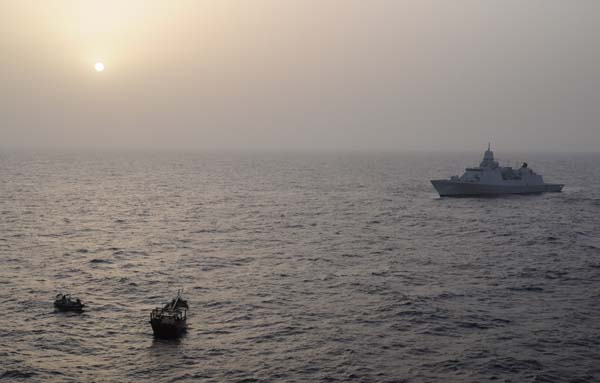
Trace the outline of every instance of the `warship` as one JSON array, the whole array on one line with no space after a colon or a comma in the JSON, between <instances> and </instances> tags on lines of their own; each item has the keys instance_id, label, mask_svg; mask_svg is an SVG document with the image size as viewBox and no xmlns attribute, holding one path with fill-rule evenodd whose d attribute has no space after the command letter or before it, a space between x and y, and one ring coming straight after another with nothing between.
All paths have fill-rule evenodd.
<instances>
[{"instance_id":1,"label":"warship","mask_svg":"<svg viewBox=\"0 0 600 383\"><path fill-rule=\"evenodd\" d=\"M524 162L518 170L511 167L501 167L494 159L494 155L488 143L488 149L485 151L483 159L478 167L466 168L464 174L460 177L455 175L445 180L430 180L433 186L441 197L479 196L484 195L519 194L541 193L548 192L561 192L564 185L545 183L542 176L536 173Z\"/></svg>"}]
</instances>

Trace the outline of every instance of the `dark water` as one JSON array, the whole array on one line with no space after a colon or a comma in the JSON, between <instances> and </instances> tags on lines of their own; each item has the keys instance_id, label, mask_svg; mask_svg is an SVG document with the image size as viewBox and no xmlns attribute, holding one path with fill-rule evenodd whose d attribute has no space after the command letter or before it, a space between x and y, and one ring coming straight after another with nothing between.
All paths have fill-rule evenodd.
<instances>
[{"instance_id":1,"label":"dark water","mask_svg":"<svg viewBox=\"0 0 600 383\"><path fill-rule=\"evenodd\" d=\"M437 199L428 179L448 176L479 161L480 153L458 155L326 153L305 154L122 152L87 153L33 153L1 152L0 161L0 381L51 382L484 382L600 382L600 156L527 155L530 165L551 181L567 183L564 193L500 198ZM189 333L179 341L155 341L148 323L150 309L167 300L182 286L190 303ZM78 294L90 307L83 315L53 313L52 298L60 290Z\"/></svg>"}]
</instances>

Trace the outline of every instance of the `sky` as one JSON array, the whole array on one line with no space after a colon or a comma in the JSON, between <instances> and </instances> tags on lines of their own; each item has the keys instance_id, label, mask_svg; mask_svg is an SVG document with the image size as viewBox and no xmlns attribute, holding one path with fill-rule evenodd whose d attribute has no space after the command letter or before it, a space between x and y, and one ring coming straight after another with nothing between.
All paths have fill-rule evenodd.
<instances>
[{"instance_id":1,"label":"sky","mask_svg":"<svg viewBox=\"0 0 600 383\"><path fill-rule=\"evenodd\" d=\"M600 3L596 0L238 0L132 0L124 1L48 0L0 0L0 147L211 149L258 149L443 150L483 150L490 141L496 150L569 151L598 151L600 147ZM104 72L93 70L96 62L104 63Z\"/></svg>"}]
</instances>

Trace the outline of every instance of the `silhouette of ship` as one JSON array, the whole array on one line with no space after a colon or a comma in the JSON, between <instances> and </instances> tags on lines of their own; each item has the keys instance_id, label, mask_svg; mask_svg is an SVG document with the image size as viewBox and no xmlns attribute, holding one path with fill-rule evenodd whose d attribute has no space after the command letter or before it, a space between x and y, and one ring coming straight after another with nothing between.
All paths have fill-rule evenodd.
<instances>
[{"instance_id":1,"label":"silhouette of ship","mask_svg":"<svg viewBox=\"0 0 600 383\"><path fill-rule=\"evenodd\" d=\"M62 311L68 311L81 312L85 306L80 300L79 298L73 297L69 294L65 294L59 293L61 294L57 294L54 302L54 306L57 310Z\"/></svg>"},{"instance_id":2,"label":"silhouette of ship","mask_svg":"<svg viewBox=\"0 0 600 383\"><path fill-rule=\"evenodd\" d=\"M163 338L174 338L180 336L187 330L186 320L187 321L188 302L182 298L182 290L179 290L176 297L162 307L155 308L151 313L150 318L150 322L155 336Z\"/></svg>"}]
</instances>

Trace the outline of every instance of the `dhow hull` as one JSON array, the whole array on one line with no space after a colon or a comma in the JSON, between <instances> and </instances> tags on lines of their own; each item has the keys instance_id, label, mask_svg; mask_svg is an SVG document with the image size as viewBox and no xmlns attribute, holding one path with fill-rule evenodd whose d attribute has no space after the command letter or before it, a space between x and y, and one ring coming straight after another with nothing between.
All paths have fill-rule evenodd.
<instances>
[{"instance_id":1,"label":"dhow hull","mask_svg":"<svg viewBox=\"0 0 600 383\"><path fill-rule=\"evenodd\" d=\"M446 180L432 180L431 182L441 197L481 196L490 195L519 194L530 194L550 192L561 192L564 185L560 184L521 185L498 185L461 182Z\"/></svg>"},{"instance_id":2,"label":"dhow hull","mask_svg":"<svg viewBox=\"0 0 600 383\"><path fill-rule=\"evenodd\" d=\"M176 338L180 336L186 332L186 320L176 321L162 321L159 319L152 319L150 322L153 330L154 336L158 338Z\"/></svg>"}]
</instances>

